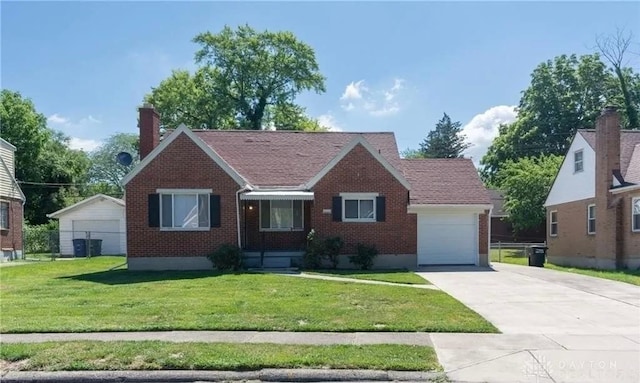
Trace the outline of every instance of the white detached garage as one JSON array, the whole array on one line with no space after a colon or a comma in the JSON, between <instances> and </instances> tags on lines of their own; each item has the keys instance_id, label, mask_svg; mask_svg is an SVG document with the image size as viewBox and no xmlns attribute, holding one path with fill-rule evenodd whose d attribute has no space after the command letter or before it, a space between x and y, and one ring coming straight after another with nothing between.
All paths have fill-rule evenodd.
<instances>
[{"instance_id":1,"label":"white detached garage","mask_svg":"<svg viewBox=\"0 0 640 383\"><path fill-rule=\"evenodd\" d=\"M46 216L59 220L59 229L60 251L61 255L74 255L73 239L86 239L88 235L93 239L102 239L102 254L126 254L126 234L125 201L102 194L98 194Z\"/></svg>"}]
</instances>

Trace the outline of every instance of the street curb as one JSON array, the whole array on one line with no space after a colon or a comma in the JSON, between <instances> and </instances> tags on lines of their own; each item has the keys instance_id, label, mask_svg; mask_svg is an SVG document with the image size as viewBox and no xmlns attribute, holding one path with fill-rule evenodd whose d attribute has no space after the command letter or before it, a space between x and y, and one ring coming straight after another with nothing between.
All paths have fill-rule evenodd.
<instances>
[{"instance_id":1,"label":"street curb","mask_svg":"<svg viewBox=\"0 0 640 383\"><path fill-rule=\"evenodd\" d=\"M4 383L24 382L33 383L39 382L46 383L79 383L83 382L94 383L117 383L182 382L209 381L213 382L226 381L241 381L290 382L320 382L343 381L349 382L368 381L413 381L428 382L443 381L447 376L441 372L358 370L314 369L263 369L254 371L190 371L186 370L136 371L54 371L50 372L38 371L8 371L0 379Z\"/></svg>"}]
</instances>

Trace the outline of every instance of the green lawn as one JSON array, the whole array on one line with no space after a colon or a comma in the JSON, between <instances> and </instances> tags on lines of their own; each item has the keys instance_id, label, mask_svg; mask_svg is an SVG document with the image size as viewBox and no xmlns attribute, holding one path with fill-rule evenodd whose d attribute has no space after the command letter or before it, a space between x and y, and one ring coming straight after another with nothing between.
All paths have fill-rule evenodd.
<instances>
[{"instance_id":1,"label":"green lawn","mask_svg":"<svg viewBox=\"0 0 640 383\"><path fill-rule=\"evenodd\" d=\"M562 266L553 264L546 262L544 267L555 270L580 274L627 283L640 286L640 270L600 270ZM522 265L528 265L528 258L521 256L522 252L515 250L509 250L501 249L501 262ZM500 262L497 249L491 249L491 262Z\"/></svg>"},{"instance_id":2,"label":"green lawn","mask_svg":"<svg viewBox=\"0 0 640 383\"><path fill-rule=\"evenodd\" d=\"M365 270L322 270L315 272L304 272L308 274L326 275L349 278L380 281L387 282L405 284L430 284L427 280L412 272L404 270L379 271Z\"/></svg>"},{"instance_id":3,"label":"green lawn","mask_svg":"<svg viewBox=\"0 0 640 383\"><path fill-rule=\"evenodd\" d=\"M40 262L1 269L0 274L0 309L2 313L0 333L40 332L141 331L162 330L264 330L287 331L419 331L442 332L498 332L495 327L458 301L441 291L408 288L401 286L372 285L307 279L273 274L219 274L212 271L133 272L117 267L123 263L122 257L96 257L69 261Z\"/></svg>"},{"instance_id":4,"label":"green lawn","mask_svg":"<svg viewBox=\"0 0 640 383\"><path fill-rule=\"evenodd\" d=\"M154 341L125 342L121 341L107 342L56 342L21 344L3 344L0 350L0 360L4 361L7 369L34 371L85 370L151 370L168 369L191 370L256 370L264 368L317 368L428 371L441 370L433 348L424 346L396 345L323 345L319 346L299 345L211 343L178 343Z\"/></svg>"}]
</instances>

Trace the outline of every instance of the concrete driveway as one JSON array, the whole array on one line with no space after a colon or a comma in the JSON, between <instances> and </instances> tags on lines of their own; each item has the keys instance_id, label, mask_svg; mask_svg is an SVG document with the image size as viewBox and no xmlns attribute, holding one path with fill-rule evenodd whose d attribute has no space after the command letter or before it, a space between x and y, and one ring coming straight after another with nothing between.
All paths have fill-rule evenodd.
<instances>
[{"instance_id":1,"label":"concrete driveway","mask_svg":"<svg viewBox=\"0 0 640 383\"><path fill-rule=\"evenodd\" d=\"M441 363L453 381L476 382L640 382L640 287L613 281L541 268L494 263L493 269L465 268L430 268L418 273L493 323L503 334L433 334L432 339Z\"/></svg>"}]
</instances>

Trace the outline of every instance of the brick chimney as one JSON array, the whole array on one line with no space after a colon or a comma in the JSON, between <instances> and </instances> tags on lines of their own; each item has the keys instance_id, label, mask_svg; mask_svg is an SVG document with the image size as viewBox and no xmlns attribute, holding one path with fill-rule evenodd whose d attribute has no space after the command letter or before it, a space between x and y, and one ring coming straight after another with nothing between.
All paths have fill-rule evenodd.
<instances>
[{"instance_id":1,"label":"brick chimney","mask_svg":"<svg viewBox=\"0 0 640 383\"><path fill-rule=\"evenodd\" d=\"M620 170L620 118L616 108L612 106L607 106L598 118L596 124L595 173L596 235L596 266L604 268L614 268L616 264L616 255L619 251L619 238L617 238L618 228L621 222L618 212L618 204L613 195L609 191L612 186L614 170Z\"/></svg>"},{"instance_id":2,"label":"brick chimney","mask_svg":"<svg viewBox=\"0 0 640 383\"><path fill-rule=\"evenodd\" d=\"M159 134L160 122L159 115L153 105L146 103L141 107L139 109L139 128L140 132L139 139L140 139L139 148L140 160L144 159L159 143L160 139Z\"/></svg>"}]
</instances>

